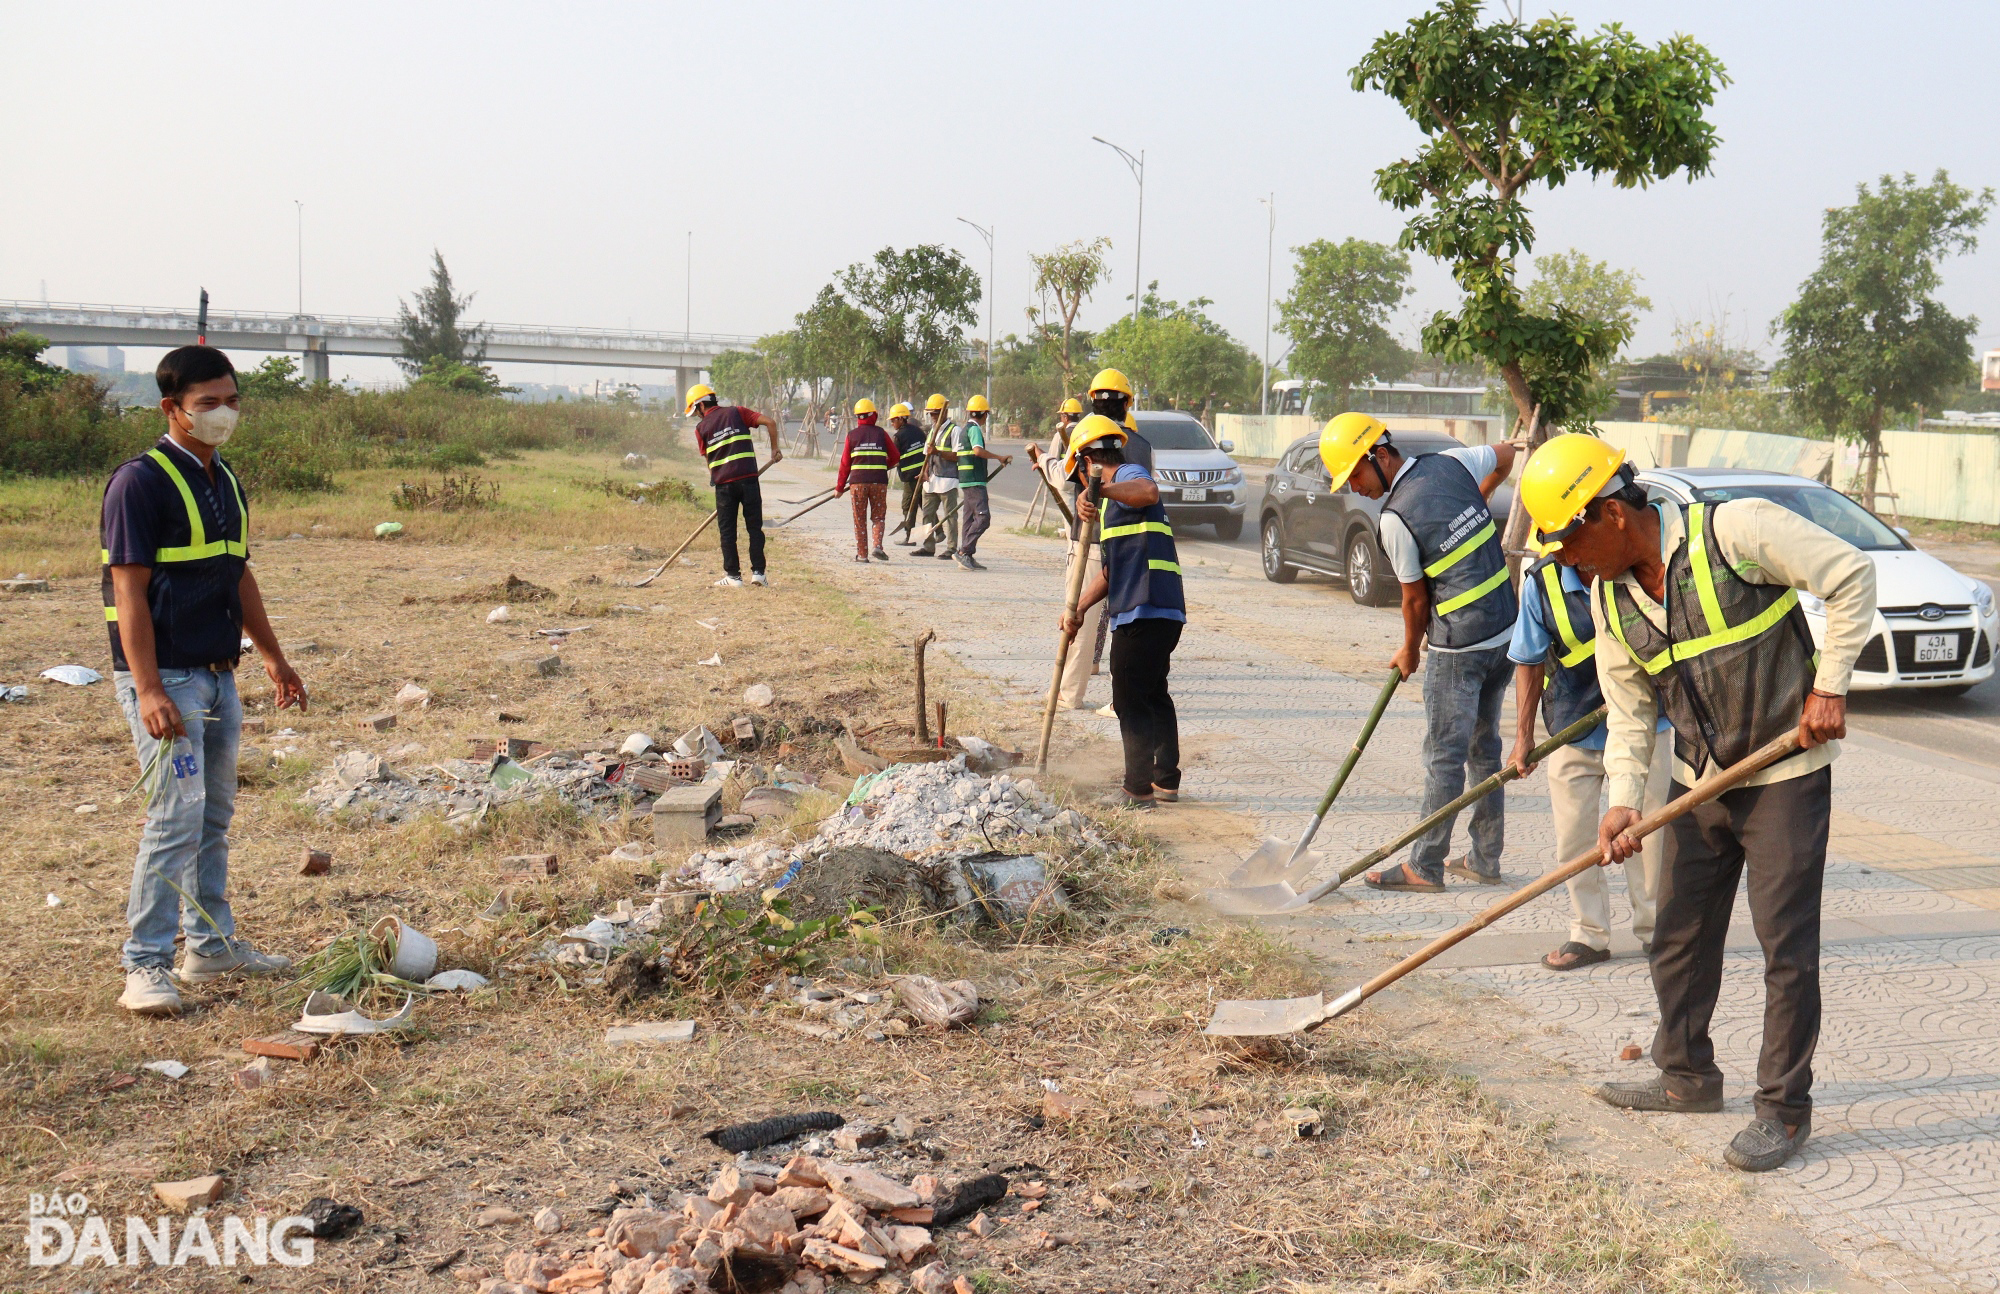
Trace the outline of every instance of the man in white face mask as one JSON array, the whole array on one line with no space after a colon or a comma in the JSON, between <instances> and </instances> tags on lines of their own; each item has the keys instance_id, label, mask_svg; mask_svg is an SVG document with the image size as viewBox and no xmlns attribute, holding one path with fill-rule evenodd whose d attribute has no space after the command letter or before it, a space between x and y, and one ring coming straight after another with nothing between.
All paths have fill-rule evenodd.
<instances>
[{"instance_id":1,"label":"man in white face mask","mask_svg":"<svg viewBox=\"0 0 2000 1294\"><path fill-rule=\"evenodd\" d=\"M185 934L186 954L177 974L182 983L200 984L227 976L275 973L291 963L239 941L225 893L242 713L234 673L246 635L259 651L279 708L307 706L306 690L276 640L247 559L247 505L239 481L215 450L231 437L239 415L235 370L221 350L189 345L168 353L155 372L169 431L149 451L119 466L107 485L102 509L103 597L118 701L129 723L150 791L126 914L131 933L122 950L127 983L119 1004L140 1015L173 1015L182 1005L172 974L176 929Z\"/></svg>"}]
</instances>

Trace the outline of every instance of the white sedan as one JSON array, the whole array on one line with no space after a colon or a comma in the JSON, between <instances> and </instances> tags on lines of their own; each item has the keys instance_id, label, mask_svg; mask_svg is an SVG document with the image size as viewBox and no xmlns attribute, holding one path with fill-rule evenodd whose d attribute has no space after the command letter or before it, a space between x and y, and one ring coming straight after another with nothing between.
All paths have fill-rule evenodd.
<instances>
[{"instance_id":1,"label":"white sedan","mask_svg":"<svg viewBox=\"0 0 2000 1294\"><path fill-rule=\"evenodd\" d=\"M1905 536L1843 494L1812 481L1782 473L1721 468L1681 467L1648 469L1637 478L1652 493L1685 504L1751 497L1770 500L1820 525L1867 553L1877 569L1878 608L1870 640L1860 655L1850 687L1857 691L1908 688L1942 689L1957 695L1992 676L2000 643L2000 614L1991 588L1910 545ZM1816 642L1824 635L1824 607L1817 597L1800 595Z\"/></svg>"}]
</instances>

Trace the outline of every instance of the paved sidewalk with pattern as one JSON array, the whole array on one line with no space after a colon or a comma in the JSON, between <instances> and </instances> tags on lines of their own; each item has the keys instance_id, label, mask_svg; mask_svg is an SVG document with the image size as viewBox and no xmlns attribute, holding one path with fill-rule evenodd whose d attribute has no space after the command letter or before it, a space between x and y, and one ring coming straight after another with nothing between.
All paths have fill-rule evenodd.
<instances>
[{"instance_id":1,"label":"paved sidewalk with pattern","mask_svg":"<svg viewBox=\"0 0 2000 1294\"><path fill-rule=\"evenodd\" d=\"M1825 889L1824 1028L1816 1062L1814 1134L1802 1159L1754 1184L1759 1196L1797 1214L1820 1244L1872 1277L2000 1292L2000 771L1877 738L1849 740L1834 768L1836 809ZM1183 790L1189 799L1237 809L1277 836L1294 837L1350 744L1380 685L1399 628L1395 611L1357 608L1337 584L1308 577L1289 587L1265 581L1250 554L1183 535L1180 545L1191 617L1171 676L1188 760ZM1046 689L1062 562L1058 543L1019 535L1020 506L999 501L978 574L894 548L888 565L854 566L845 502L822 509L793 530L824 572L873 603L938 629L939 646L991 678L1004 695L1038 702ZM1649 1072L1649 1062L1614 1062L1620 1044L1649 1043L1656 1009L1646 966L1624 930L1608 963L1558 977L1533 964L1567 930L1568 904L1560 893L1545 897L1453 951L1434 972L1504 997L1529 1019L1528 1043L1586 1080ZM1420 795L1421 703L1413 685L1404 685L1320 836L1323 876L1414 820ZM1645 1116L1666 1140L1713 1159L1748 1118L1762 1014L1761 960L1740 895L1714 1037L1728 1083L1724 1116ZM1442 896L1380 894L1355 883L1307 916L1285 922L1298 942L1428 935L1454 926L1506 891L1459 886ZM1508 789L1506 872L1519 885L1547 867L1554 840L1541 778ZM1071 711L1060 722L1116 739L1115 721ZM780 478L820 485L818 466L785 464ZM1618 869L1613 868L1614 918L1628 920ZM1108 700L1108 678L1092 680L1092 704Z\"/></svg>"}]
</instances>

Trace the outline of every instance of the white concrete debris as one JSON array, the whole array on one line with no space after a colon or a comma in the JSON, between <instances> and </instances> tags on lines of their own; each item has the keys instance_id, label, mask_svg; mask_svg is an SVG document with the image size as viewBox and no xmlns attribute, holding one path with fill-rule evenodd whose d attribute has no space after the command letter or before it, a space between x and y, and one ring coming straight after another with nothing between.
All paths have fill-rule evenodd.
<instances>
[{"instance_id":1,"label":"white concrete debris","mask_svg":"<svg viewBox=\"0 0 2000 1294\"><path fill-rule=\"evenodd\" d=\"M552 753L521 764L531 777L504 788L492 783L487 766L464 760L446 760L406 776L380 757L361 750L347 750L335 759L332 772L304 793L303 800L324 815L351 808L385 823L399 823L429 812L441 813L453 826L475 826L494 805L533 800L552 792L587 811L613 809L630 791L603 781L605 772L618 761L613 757L592 754L573 759Z\"/></svg>"}]
</instances>

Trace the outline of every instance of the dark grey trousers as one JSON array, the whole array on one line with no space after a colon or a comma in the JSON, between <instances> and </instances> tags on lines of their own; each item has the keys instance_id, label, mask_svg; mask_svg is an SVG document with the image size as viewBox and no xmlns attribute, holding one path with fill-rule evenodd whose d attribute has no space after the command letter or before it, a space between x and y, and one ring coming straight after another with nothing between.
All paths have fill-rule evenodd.
<instances>
[{"instance_id":1,"label":"dark grey trousers","mask_svg":"<svg viewBox=\"0 0 2000 1294\"><path fill-rule=\"evenodd\" d=\"M1821 1024L1820 964L1821 894L1830 821L1831 767L1798 778L1730 791L1670 824L1650 967L1662 1017L1651 1054L1673 1096L1688 1099L1719 1092L1723 1074L1715 1061L1710 1026L1722 980L1725 941L1740 876L1746 878L1752 922L1765 957L1765 1009L1756 1101L1756 1115L1796 1126L1811 1110L1812 1061ZM1675 784L1674 797L1688 789Z\"/></svg>"}]
</instances>

